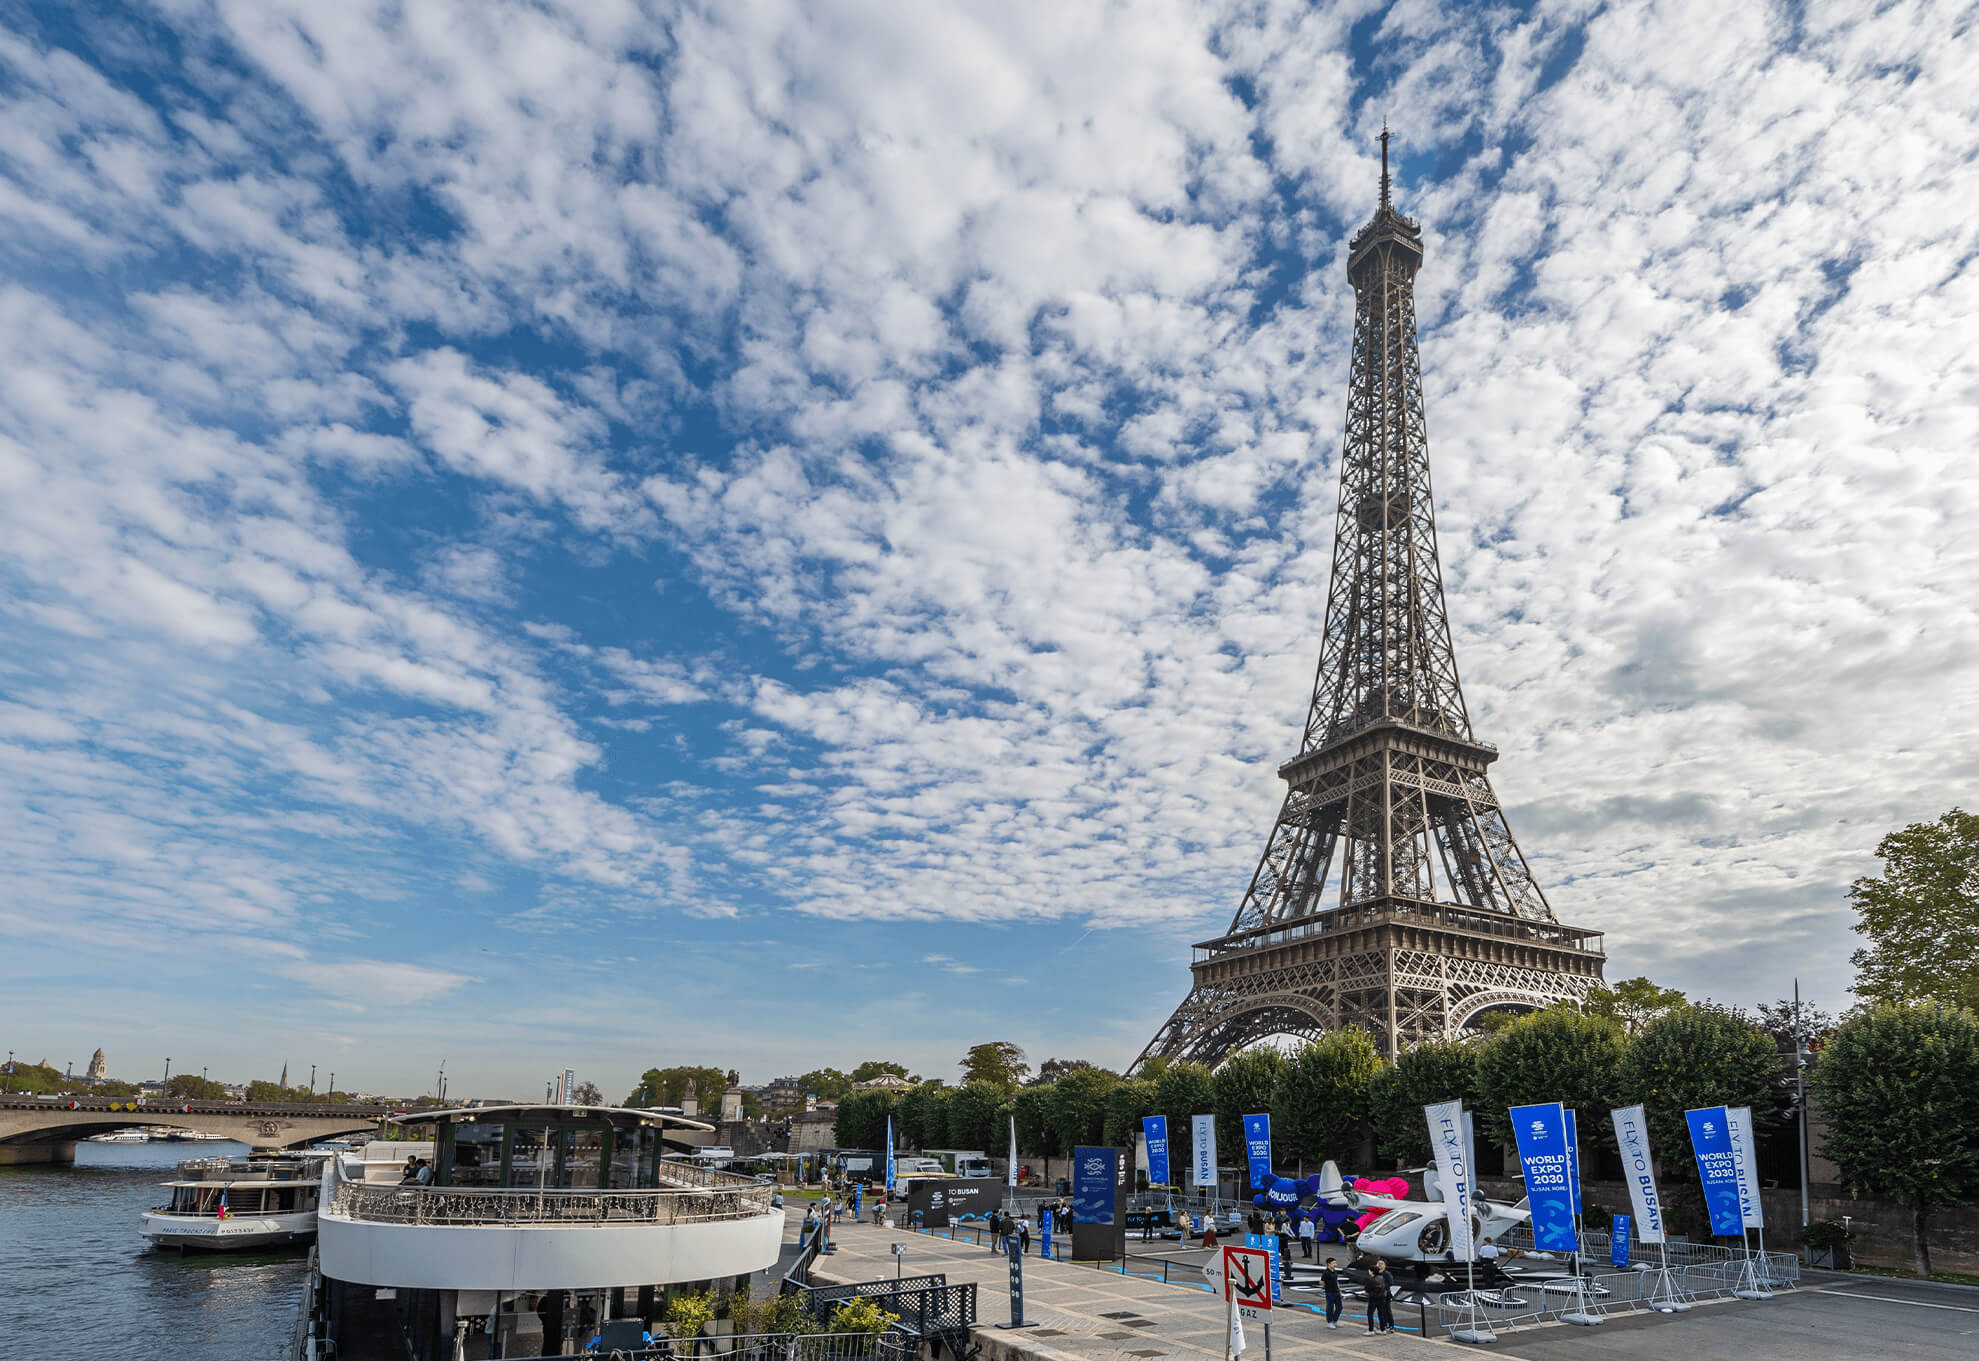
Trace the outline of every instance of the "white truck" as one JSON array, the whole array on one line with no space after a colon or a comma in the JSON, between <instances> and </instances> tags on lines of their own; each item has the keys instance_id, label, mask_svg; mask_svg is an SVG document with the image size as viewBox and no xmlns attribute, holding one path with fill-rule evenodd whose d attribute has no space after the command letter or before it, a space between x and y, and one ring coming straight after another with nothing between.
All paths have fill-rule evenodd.
<instances>
[{"instance_id":1,"label":"white truck","mask_svg":"<svg viewBox=\"0 0 1979 1361\"><path fill-rule=\"evenodd\" d=\"M938 1160L942 1169L960 1178L986 1178L992 1175L990 1160L985 1152L980 1150L931 1149L922 1151L925 1157Z\"/></svg>"}]
</instances>

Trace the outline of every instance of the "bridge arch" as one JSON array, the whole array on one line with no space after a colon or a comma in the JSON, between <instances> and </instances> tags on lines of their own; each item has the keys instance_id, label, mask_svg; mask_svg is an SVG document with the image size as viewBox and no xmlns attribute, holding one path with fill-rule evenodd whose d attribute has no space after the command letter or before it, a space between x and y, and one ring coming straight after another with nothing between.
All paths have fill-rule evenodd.
<instances>
[{"instance_id":1,"label":"bridge arch","mask_svg":"<svg viewBox=\"0 0 1979 1361\"><path fill-rule=\"evenodd\" d=\"M1222 1067L1237 1054L1271 1035L1283 1034L1314 1041L1332 1028L1332 1019L1310 998L1290 992L1246 998L1229 1008L1200 1031L1180 1052L1170 1057L1202 1064L1214 1070Z\"/></svg>"},{"instance_id":2,"label":"bridge arch","mask_svg":"<svg viewBox=\"0 0 1979 1361\"><path fill-rule=\"evenodd\" d=\"M191 1112L181 1103L146 1105L98 1100L69 1102L17 1098L0 1102L0 1164L73 1161L75 1144L93 1135L131 1127L184 1129L221 1135L258 1149L277 1150L294 1149L341 1135L374 1131L390 1111L383 1108L268 1105L238 1106L221 1103L193 1103Z\"/></svg>"},{"instance_id":3,"label":"bridge arch","mask_svg":"<svg viewBox=\"0 0 1979 1361\"><path fill-rule=\"evenodd\" d=\"M1446 1037L1456 1039L1483 1013L1495 1010L1509 1010L1524 1014L1543 1009L1565 999L1555 995L1545 995L1519 989L1494 989L1474 994L1451 1004L1446 1023Z\"/></svg>"}]
</instances>

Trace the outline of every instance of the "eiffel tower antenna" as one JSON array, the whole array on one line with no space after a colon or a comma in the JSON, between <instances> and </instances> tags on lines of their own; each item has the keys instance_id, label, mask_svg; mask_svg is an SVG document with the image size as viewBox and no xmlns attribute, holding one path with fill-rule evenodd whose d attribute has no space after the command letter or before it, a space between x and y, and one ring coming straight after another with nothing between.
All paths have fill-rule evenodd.
<instances>
[{"instance_id":1,"label":"eiffel tower antenna","mask_svg":"<svg viewBox=\"0 0 1979 1361\"><path fill-rule=\"evenodd\" d=\"M1488 1010L1530 1010L1581 997L1600 980L1604 959L1599 932L1559 924L1514 839L1486 773L1498 750L1474 737L1455 663L1437 553L1412 283L1424 257L1420 226L1391 206L1385 123L1381 193L1375 216L1351 238L1348 269L1356 310L1332 567L1319 665L1299 750L1277 770L1289 788L1257 869L1226 934L1195 946L1192 990L1135 1062L1157 1056L1215 1064L1266 1036L1363 1027L1391 1058L1415 1044L1460 1037Z\"/></svg>"}]
</instances>

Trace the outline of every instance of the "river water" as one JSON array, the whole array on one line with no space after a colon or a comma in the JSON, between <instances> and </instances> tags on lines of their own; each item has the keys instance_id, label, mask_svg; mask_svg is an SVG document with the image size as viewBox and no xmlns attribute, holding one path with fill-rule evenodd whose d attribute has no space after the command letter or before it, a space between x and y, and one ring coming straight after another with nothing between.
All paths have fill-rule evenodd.
<instances>
[{"instance_id":1,"label":"river water","mask_svg":"<svg viewBox=\"0 0 1979 1361\"><path fill-rule=\"evenodd\" d=\"M304 1283L307 1248L278 1253L180 1255L149 1250L139 1231L139 1213L168 1198L156 1183L170 1178L178 1162L191 1157L246 1154L245 1146L232 1143L170 1144L82 1144L74 1167L0 1167L0 1356L25 1361L113 1358L141 1361L278 1361L285 1357Z\"/></svg>"}]
</instances>

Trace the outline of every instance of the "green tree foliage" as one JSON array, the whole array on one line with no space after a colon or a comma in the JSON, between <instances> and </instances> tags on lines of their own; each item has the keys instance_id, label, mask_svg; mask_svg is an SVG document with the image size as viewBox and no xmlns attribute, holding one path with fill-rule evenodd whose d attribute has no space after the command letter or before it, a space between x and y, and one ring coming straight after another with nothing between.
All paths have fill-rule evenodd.
<instances>
[{"instance_id":1,"label":"green tree foliage","mask_svg":"<svg viewBox=\"0 0 1979 1361\"><path fill-rule=\"evenodd\" d=\"M1475 1071L1479 1136L1509 1147L1514 1141L1507 1111L1510 1106L1556 1101L1575 1110L1584 1152L1610 1131L1609 1111L1615 1103L1624 1053L1621 1031L1611 1020L1582 1014L1568 1006L1558 1006L1518 1017L1478 1048Z\"/></svg>"},{"instance_id":2,"label":"green tree foliage","mask_svg":"<svg viewBox=\"0 0 1979 1361\"><path fill-rule=\"evenodd\" d=\"M850 1092L852 1079L848 1075L833 1068L828 1067L804 1073L797 1080L801 1093L817 1097L821 1101L834 1103L841 1100Z\"/></svg>"},{"instance_id":3,"label":"green tree foliage","mask_svg":"<svg viewBox=\"0 0 1979 1361\"><path fill-rule=\"evenodd\" d=\"M1192 1138L1190 1117L1214 1113L1213 1075L1206 1066L1195 1062L1179 1061L1164 1064L1158 1072L1152 1073L1156 1089L1153 1113L1164 1114L1169 1118L1172 1147L1188 1147Z\"/></svg>"},{"instance_id":4,"label":"green tree foliage","mask_svg":"<svg viewBox=\"0 0 1979 1361\"><path fill-rule=\"evenodd\" d=\"M1611 987L1596 987L1589 992L1580 1007L1584 1014L1611 1020L1620 1025L1626 1035L1634 1035L1649 1021L1685 1006L1688 1000L1680 990L1660 987L1644 976L1619 981Z\"/></svg>"},{"instance_id":5,"label":"green tree foliage","mask_svg":"<svg viewBox=\"0 0 1979 1361\"><path fill-rule=\"evenodd\" d=\"M1773 1038L1738 1012L1712 1003L1698 1003L1652 1020L1625 1045L1617 1102L1644 1104L1654 1153L1661 1167L1669 1217L1680 1230L1708 1233L1685 1114L1686 1110L1719 1105L1753 1107L1755 1119L1770 1119L1781 1094L1774 1081L1781 1073L1781 1056ZM1581 1112L1580 1126L1585 1147L1590 1127L1588 1113ZM1612 1144L1611 1125L1604 1117L1599 1126Z\"/></svg>"},{"instance_id":6,"label":"green tree foliage","mask_svg":"<svg viewBox=\"0 0 1979 1361\"><path fill-rule=\"evenodd\" d=\"M277 1103L300 1102L307 1100L307 1090L286 1088L276 1082L254 1080L249 1082L246 1093L247 1100L252 1103Z\"/></svg>"},{"instance_id":7,"label":"green tree foliage","mask_svg":"<svg viewBox=\"0 0 1979 1361\"><path fill-rule=\"evenodd\" d=\"M1378 1147L1399 1166L1426 1164L1432 1155L1424 1113L1425 1106L1461 1098L1469 1109L1477 1108L1477 1065L1479 1046L1474 1040L1424 1045L1403 1053L1394 1066L1383 1069L1370 1084L1370 1114Z\"/></svg>"},{"instance_id":8,"label":"green tree foliage","mask_svg":"<svg viewBox=\"0 0 1979 1361\"><path fill-rule=\"evenodd\" d=\"M1979 1015L1935 1001L1899 1007L1879 1006L1844 1021L1827 1044L1814 1077L1816 1101L1830 1123L1824 1153L1837 1164L1846 1183L1857 1190L1900 1201L1912 1210L1916 1268L1927 1277L1932 1271L1927 1225L1931 1211L1979 1201Z\"/></svg>"},{"instance_id":9,"label":"green tree foliage","mask_svg":"<svg viewBox=\"0 0 1979 1361\"><path fill-rule=\"evenodd\" d=\"M1385 1064L1369 1035L1356 1028L1329 1033L1291 1052L1279 1077L1272 1100L1274 1156L1287 1165L1299 1159L1311 1164L1331 1159L1351 1162L1358 1153L1366 1121L1371 1084Z\"/></svg>"},{"instance_id":10,"label":"green tree foliage","mask_svg":"<svg viewBox=\"0 0 1979 1361\"><path fill-rule=\"evenodd\" d=\"M1212 1083L1212 1103L1217 1122L1219 1161L1227 1165L1245 1166L1241 1116L1269 1111L1285 1066L1284 1056L1275 1049L1253 1049L1234 1056L1214 1076Z\"/></svg>"},{"instance_id":11,"label":"green tree foliage","mask_svg":"<svg viewBox=\"0 0 1979 1361\"><path fill-rule=\"evenodd\" d=\"M1053 1057L1044 1061L1039 1067L1034 1082L1052 1082L1072 1071L1097 1067L1087 1059L1062 1059Z\"/></svg>"},{"instance_id":12,"label":"green tree foliage","mask_svg":"<svg viewBox=\"0 0 1979 1361\"><path fill-rule=\"evenodd\" d=\"M947 1116L947 1146L990 1151L1002 1147L1004 1131L997 1130L997 1115L1006 1100L1006 1088L988 1081L974 1080L955 1090L948 1103Z\"/></svg>"},{"instance_id":13,"label":"green tree foliage","mask_svg":"<svg viewBox=\"0 0 1979 1361\"><path fill-rule=\"evenodd\" d=\"M691 1079L695 1084L698 1103L703 1110L718 1109L720 1097L726 1086L726 1071L718 1067L681 1065L647 1070L623 1104L628 1107L673 1107L681 1105L687 1082Z\"/></svg>"},{"instance_id":14,"label":"green tree foliage","mask_svg":"<svg viewBox=\"0 0 1979 1361\"><path fill-rule=\"evenodd\" d=\"M1046 1118L1053 1152L1069 1157L1075 1146L1098 1144L1104 1137L1108 1096L1120 1079L1109 1071L1098 1069L1078 1069L1050 1085L1051 1093L1046 1102Z\"/></svg>"},{"instance_id":15,"label":"green tree foliage","mask_svg":"<svg viewBox=\"0 0 1979 1361\"><path fill-rule=\"evenodd\" d=\"M1105 1117L1102 1143L1126 1148L1143 1129L1142 1118L1158 1113L1155 1104L1156 1082L1143 1078L1119 1080L1108 1093L1105 1100Z\"/></svg>"},{"instance_id":16,"label":"green tree foliage","mask_svg":"<svg viewBox=\"0 0 1979 1361\"><path fill-rule=\"evenodd\" d=\"M172 1077L166 1085L167 1095L177 1099L189 1101L225 1101L228 1095L222 1083L203 1078L197 1074L180 1074Z\"/></svg>"},{"instance_id":17,"label":"green tree foliage","mask_svg":"<svg viewBox=\"0 0 1979 1361\"><path fill-rule=\"evenodd\" d=\"M572 1103L579 1106L599 1106L605 1104L602 1092L594 1082L585 1080L577 1083L571 1092Z\"/></svg>"},{"instance_id":18,"label":"green tree foliage","mask_svg":"<svg viewBox=\"0 0 1979 1361\"><path fill-rule=\"evenodd\" d=\"M1954 808L1935 822L1913 824L1885 837L1876 849L1885 866L1883 876L1857 879L1849 895L1860 917L1853 929L1871 942L1851 956L1859 972L1854 991L1873 1002L1893 1004L1929 999L1979 1012L1979 816Z\"/></svg>"},{"instance_id":19,"label":"green tree foliage","mask_svg":"<svg viewBox=\"0 0 1979 1361\"><path fill-rule=\"evenodd\" d=\"M864 1082L874 1080L884 1075L893 1075L904 1079L910 1076L909 1071L906 1066L893 1061L867 1060L858 1065L849 1076L851 1082Z\"/></svg>"},{"instance_id":20,"label":"green tree foliage","mask_svg":"<svg viewBox=\"0 0 1979 1361\"><path fill-rule=\"evenodd\" d=\"M1054 1145L1049 1118L1049 1107L1055 1083L1033 1084L1019 1091L1011 1103L1012 1113L1016 1120L1020 1150L1029 1155L1047 1156Z\"/></svg>"},{"instance_id":21,"label":"green tree foliage","mask_svg":"<svg viewBox=\"0 0 1979 1361\"><path fill-rule=\"evenodd\" d=\"M45 1062L29 1063L17 1060L5 1077L4 1086L9 1094L47 1094L58 1093L78 1084L65 1083L63 1071ZM4 1062L0 1060L0 1067L4 1067Z\"/></svg>"},{"instance_id":22,"label":"green tree foliage","mask_svg":"<svg viewBox=\"0 0 1979 1361\"><path fill-rule=\"evenodd\" d=\"M887 1117L895 1113L896 1099L892 1093L879 1090L853 1093L840 1102L835 1115L833 1137L838 1147L879 1149L884 1146Z\"/></svg>"},{"instance_id":23,"label":"green tree foliage","mask_svg":"<svg viewBox=\"0 0 1979 1361\"><path fill-rule=\"evenodd\" d=\"M971 1047L959 1065L964 1071L964 1082L987 1082L1010 1093L1022 1085L1030 1071L1024 1051L1012 1042L988 1042Z\"/></svg>"},{"instance_id":24,"label":"green tree foliage","mask_svg":"<svg viewBox=\"0 0 1979 1361\"><path fill-rule=\"evenodd\" d=\"M930 1140L927 1136L928 1103L933 1093L945 1087L939 1079L921 1083L901 1095L898 1114L899 1123L897 1133L902 1148L922 1149L943 1146L940 1139Z\"/></svg>"},{"instance_id":25,"label":"green tree foliage","mask_svg":"<svg viewBox=\"0 0 1979 1361\"><path fill-rule=\"evenodd\" d=\"M957 1090L937 1081L930 1084L924 1084L925 1092L921 1115L920 1140L919 1148L959 1147L951 1128L950 1114Z\"/></svg>"}]
</instances>

